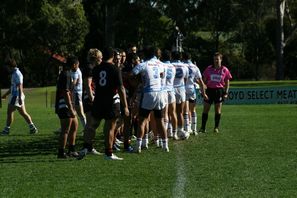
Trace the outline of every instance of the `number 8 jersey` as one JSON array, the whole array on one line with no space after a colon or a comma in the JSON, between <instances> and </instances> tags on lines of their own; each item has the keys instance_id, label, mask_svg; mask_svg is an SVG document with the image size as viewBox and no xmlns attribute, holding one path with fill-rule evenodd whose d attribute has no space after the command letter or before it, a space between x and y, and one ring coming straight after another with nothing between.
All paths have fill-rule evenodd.
<instances>
[{"instance_id":1,"label":"number 8 jersey","mask_svg":"<svg viewBox=\"0 0 297 198\"><path fill-rule=\"evenodd\" d=\"M93 77L92 79L95 85L95 94L94 103L98 103L102 105L112 105L113 103L113 98L118 92L118 88L123 85L121 73L118 68L114 65L109 63L100 63L102 64L96 66L93 70Z\"/></svg>"}]
</instances>

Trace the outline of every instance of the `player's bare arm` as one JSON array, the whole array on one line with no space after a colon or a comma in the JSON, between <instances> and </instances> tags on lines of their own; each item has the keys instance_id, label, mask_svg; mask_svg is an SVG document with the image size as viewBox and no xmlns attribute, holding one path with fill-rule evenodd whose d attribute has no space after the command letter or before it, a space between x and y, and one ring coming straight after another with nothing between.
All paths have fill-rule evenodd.
<instances>
[{"instance_id":1,"label":"player's bare arm","mask_svg":"<svg viewBox=\"0 0 297 198\"><path fill-rule=\"evenodd\" d=\"M6 99L7 96L11 93L11 89L10 88L6 91L8 92L6 92L2 95L2 99Z\"/></svg>"},{"instance_id":2,"label":"player's bare arm","mask_svg":"<svg viewBox=\"0 0 297 198\"><path fill-rule=\"evenodd\" d=\"M21 84L17 85L17 86L19 90L19 94L18 99L19 105L22 105L22 98L21 97L23 93L23 84Z\"/></svg>"}]
</instances>

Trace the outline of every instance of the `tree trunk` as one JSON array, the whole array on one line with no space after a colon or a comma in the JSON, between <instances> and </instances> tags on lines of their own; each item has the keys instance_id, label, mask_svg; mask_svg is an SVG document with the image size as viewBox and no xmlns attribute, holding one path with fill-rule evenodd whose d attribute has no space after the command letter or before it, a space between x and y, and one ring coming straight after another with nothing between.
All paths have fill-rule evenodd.
<instances>
[{"instance_id":1,"label":"tree trunk","mask_svg":"<svg viewBox=\"0 0 297 198\"><path fill-rule=\"evenodd\" d=\"M284 19L285 5L286 1L284 0L276 0L277 21L277 37L276 41L277 63L276 68L277 66L276 76L276 80L283 80L284 78L284 49L285 45L284 36L284 26L283 28L284 23Z\"/></svg>"},{"instance_id":2,"label":"tree trunk","mask_svg":"<svg viewBox=\"0 0 297 198\"><path fill-rule=\"evenodd\" d=\"M112 5L109 4L111 3L106 2L105 5L105 46L114 46L115 40L115 34L113 29L114 19L114 9Z\"/></svg>"}]
</instances>

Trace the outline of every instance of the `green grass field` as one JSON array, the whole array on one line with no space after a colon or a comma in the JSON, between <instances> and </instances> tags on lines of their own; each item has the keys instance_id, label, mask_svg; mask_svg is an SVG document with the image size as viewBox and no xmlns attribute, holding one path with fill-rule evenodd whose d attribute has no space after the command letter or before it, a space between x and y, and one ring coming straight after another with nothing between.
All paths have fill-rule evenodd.
<instances>
[{"instance_id":1,"label":"green grass field","mask_svg":"<svg viewBox=\"0 0 297 198\"><path fill-rule=\"evenodd\" d=\"M124 157L124 161L105 161L102 156L87 156L82 162L73 159L61 160L56 159L57 138L54 132L59 126L59 121L52 108L45 108L45 88L26 90L26 106L39 130L39 135L29 135L29 130L23 119L17 113L9 136L0 136L0 197L130 197L248 197L297 197L297 138L296 131L297 105L224 105L220 134L212 134L213 122L213 108L209 116L208 133L197 136L191 136L189 140L170 142L170 153L164 153L153 145L147 150L139 154L117 153L119 157ZM3 106L0 110L0 127L5 127L6 101L3 101ZM102 149L103 145L101 132L99 128L96 143L96 148ZM80 128L77 142L78 148L81 148L82 141ZM200 123L202 106L198 106L198 122Z\"/></svg>"}]
</instances>

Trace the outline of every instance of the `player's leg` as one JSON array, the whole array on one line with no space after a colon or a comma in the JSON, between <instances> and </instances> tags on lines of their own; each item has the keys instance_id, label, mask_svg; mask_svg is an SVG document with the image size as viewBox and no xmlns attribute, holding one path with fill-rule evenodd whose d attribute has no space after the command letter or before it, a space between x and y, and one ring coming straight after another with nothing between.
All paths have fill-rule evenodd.
<instances>
[{"instance_id":1,"label":"player's leg","mask_svg":"<svg viewBox=\"0 0 297 198\"><path fill-rule=\"evenodd\" d=\"M76 138L77 134L78 126L78 121L76 116L73 118L71 118L70 123L70 129L68 137L68 146L69 150L68 152L69 156L78 157L78 153L76 152L75 151Z\"/></svg>"},{"instance_id":2,"label":"player's leg","mask_svg":"<svg viewBox=\"0 0 297 198\"><path fill-rule=\"evenodd\" d=\"M20 114L25 120L29 126L30 132L32 134L36 134L38 131L36 127L32 121L32 120L31 116L27 113L24 102L23 101L23 105L21 107L17 107L17 109Z\"/></svg>"},{"instance_id":3,"label":"player's leg","mask_svg":"<svg viewBox=\"0 0 297 198\"><path fill-rule=\"evenodd\" d=\"M7 112L6 125L3 130L1 134L4 135L8 135L10 131L10 127L14 119L14 112L16 109L16 107L14 105L10 104L8 104L7 108Z\"/></svg>"},{"instance_id":4,"label":"player's leg","mask_svg":"<svg viewBox=\"0 0 297 198\"><path fill-rule=\"evenodd\" d=\"M184 121L184 129L187 133L188 132L190 131L189 116L189 102L187 99L184 103L183 115Z\"/></svg>"},{"instance_id":5,"label":"player's leg","mask_svg":"<svg viewBox=\"0 0 297 198\"><path fill-rule=\"evenodd\" d=\"M222 106L222 102L218 102L220 103L216 103L215 106L215 123L214 132L217 133L219 132L219 126L221 118L221 112Z\"/></svg>"},{"instance_id":6,"label":"player's leg","mask_svg":"<svg viewBox=\"0 0 297 198\"><path fill-rule=\"evenodd\" d=\"M205 101L204 100L203 109L202 118L201 122L201 126L199 132L205 133L206 131L206 124L208 119L208 115L211 105L211 104Z\"/></svg>"},{"instance_id":7,"label":"player's leg","mask_svg":"<svg viewBox=\"0 0 297 198\"><path fill-rule=\"evenodd\" d=\"M80 160L84 158L88 153L91 153L97 155L101 155L101 153L100 153L94 149L93 144L94 138L95 140L96 129L99 127L101 120L100 118L96 118L90 114L92 113L90 112L89 111L89 116L87 122L84 132L84 139L83 148L84 149L80 150L79 155L77 159Z\"/></svg>"},{"instance_id":8,"label":"player's leg","mask_svg":"<svg viewBox=\"0 0 297 198\"><path fill-rule=\"evenodd\" d=\"M168 107L168 110L171 123L172 127L172 132L173 138L174 140L178 140L177 131L177 119L176 110L176 106L175 102L171 103L170 103Z\"/></svg>"},{"instance_id":9,"label":"player's leg","mask_svg":"<svg viewBox=\"0 0 297 198\"><path fill-rule=\"evenodd\" d=\"M62 116L64 117L60 117L60 122L61 130L59 138L58 155L57 157L60 158L67 158L67 156L65 152L65 148L67 143L68 136L70 129L71 118L66 116Z\"/></svg>"},{"instance_id":10,"label":"player's leg","mask_svg":"<svg viewBox=\"0 0 297 198\"><path fill-rule=\"evenodd\" d=\"M113 154L113 148L114 137L114 133L116 126L117 118L111 118L113 119L109 119L105 120L104 129L105 148L105 157L106 159L117 160L123 160L123 158L120 158L114 155Z\"/></svg>"},{"instance_id":11,"label":"player's leg","mask_svg":"<svg viewBox=\"0 0 297 198\"><path fill-rule=\"evenodd\" d=\"M191 117L191 129L193 134L196 135L197 135L197 121L196 106L196 101L190 101L189 104L189 110Z\"/></svg>"},{"instance_id":12,"label":"player's leg","mask_svg":"<svg viewBox=\"0 0 297 198\"><path fill-rule=\"evenodd\" d=\"M76 94L75 97L75 109L79 118L83 128L85 128L87 120L86 119L86 114L85 116L82 100L82 96L78 94Z\"/></svg>"},{"instance_id":13,"label":"player's leg","mask_svg":"<svg viewBox=\"0 0 297 198\"><path fill-rule=\"evenodd\" d=\"M150 114L150 110L145 109L141 108L140 107L139 114L139 121L138 126L137 137L136 152L140 153L141 152L142 140L143 137L145 132L148 120L149 114Z\"/></svg>"},{"instance_id":14,"label":"player's leg","mask_svg":"<svg viewBox=\"0 0 297 198\"><path fill-rule=\"evenodd\" d=\"M160 135L162 139L162 148L167 152L169 152L168 143L167 133L164 126L163 119L163 113L162 111L164 110L154 110L154 114L156 125L158 132Z\"/></svg>"}]
</instances>

